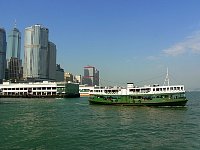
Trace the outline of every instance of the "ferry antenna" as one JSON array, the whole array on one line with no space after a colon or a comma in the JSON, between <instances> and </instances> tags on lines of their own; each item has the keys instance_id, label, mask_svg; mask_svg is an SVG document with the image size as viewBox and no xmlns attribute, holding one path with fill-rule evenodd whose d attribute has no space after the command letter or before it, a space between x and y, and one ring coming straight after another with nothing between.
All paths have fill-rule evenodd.
<instances>
[{"instance_id":1,"label":"ferry antenna","mask_svg":"<svg viewBox=\"0 0 200 150\"><path fill-rule=\"evenodd\" d=\"M168 87L169 85L169 80L168 67L167 68L167 72L163 86L167 85L166 84L166 82Z\"/></svg>"}]
</instances>

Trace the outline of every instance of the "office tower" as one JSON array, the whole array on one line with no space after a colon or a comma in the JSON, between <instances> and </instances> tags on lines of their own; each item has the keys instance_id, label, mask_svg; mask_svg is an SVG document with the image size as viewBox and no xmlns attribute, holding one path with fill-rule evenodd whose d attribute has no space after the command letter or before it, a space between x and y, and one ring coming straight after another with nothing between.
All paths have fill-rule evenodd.
<instances>
[{"instance_id":1,"label":"office tower","mask_svg":"<svg viewBox=\"0 0 200 150\"><path fill-rule=\"evenodd\" d=\"M99 72L96 68L95 70L95 67L91 66L87 66L85 67L84 68L84 74L82 83L85 84L89 85L90 86L99 86Z\"/></svg>"},{"instance_id":2,"label":"office tower","mask_svg":"<svg viewBox=\"0 0 200 150\"><path fill-rule=\"evenodd\" d=\"M65 69L61 68L60 64L56 64L56 82L63 82L64 80L64 70Z\"/></svg>"},{"instance_id":3,"label":"office tower","mask_svg":"<svg viewBox=\"0 0 200 150\"><path fill-rule=\"evenodd\" d=\"M0 82L1 84L4 78L5 80L5 75L6 61L6 31L2 28L0 28Z\"/></svg>"},{"instance_id":4,"label":"office tower","mask_svg":"<svg viewBox=\"0 0 200 150\"><path fill-rule=\"evenodd\" d=\"M81 86L82 82L82 76L80 75L76 75L75 78L75 82L79 83Z\"/></svg>"},{"instance_id":5,"label":"office tower","mask_svg":"<svg viewBox=\"0 0 200 150\"><path fill-rule=\"evenodd\" d=\"M93 85L95 85L99 86L99 72L96 68L95 70L94 78L94 82Z\"/></svg>"},{"instance_id":6,"label":"office tower","mask_svg":"<svg viewBox=\"0 0 200 150\"><path fill-rule=\"evenodd\" d=\"M22 78L22 71L21 60L20 60L17 58L12 57L8 62L7 64L8 74L8 79L15 82Z\"/></svg>"},{"instance_id":7,"label":"office tower","mask_svg":"<svg viewBox=\"0 0 200 150\"><path fill-rule=\"evenodd\" d=\"M34 25L30 27L28 27L25 29L24 50L24 67L23 71L24 75L24 78L28 80L30 79L31 80L37 81L48 80L48 63L47 59L48 55L48 35L49 31L47 28L43 27L40 25Z\"/></svg>"},{"instance_id":8,"label":"office tower","mask_svg":"<svg viewBox=\"0 0 200 150\"><path fill-rule=\"evenodd\" d=\"M8 37L7 53L6 57L7 61L8 79L13 80L19 80L22 75L21 76L22 72L21 70L22 66L20 57L21 49L21 34L19 30L15 27L9 32Z\"/></svg>"},{"instance_id":9,"label":"office tower","mask_svg":"<svg viewBox=\"0 0 200 150\"><path fill-rule=\"evenodd\" d=\"M9 32L8 36L8 40L7 51L6 58L9 59L12 57L20 59L21 49L21 34L19 30L15 27Z\"/></svg>"},{"instance_id":10,"label":"office tower","mask_svg":"<svg viewBox=\"0 0 200 150\"><path fill-rule=\"evenodd\" d=\"M48 58L47 56L48 60L47 59L48 63L48 77L50 81L55 81L56 79L56 45L54 43L50 42L48 44Z\"/></svg>"}]
</instances>

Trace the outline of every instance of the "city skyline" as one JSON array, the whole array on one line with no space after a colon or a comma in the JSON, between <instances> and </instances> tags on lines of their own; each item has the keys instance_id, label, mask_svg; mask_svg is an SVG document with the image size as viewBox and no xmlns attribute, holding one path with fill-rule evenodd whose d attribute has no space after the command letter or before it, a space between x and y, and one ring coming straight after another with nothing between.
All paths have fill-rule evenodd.
<instances>
[{"instance_id":1,"label":"city skyline","mask_svg":"<svg viewBox=\"0 0 200 150\"><path fill-rule=\"evenodd\" d=\"M57 63L61 65L66 71L75 74L83 74L82 68L88 64L96 67L101 73L101 84L119 84L118 85L129 82L134 82L140 85L157 83L161 84L164 82L167 66L169 69L169 76L172 84L184 84L188 90L199 88L200 78L199 62L200 54L200 23L199 8L200 2L195 0L189 1L184 0L164 1L159 0L147 1L143 0L139 1L133 1L129 0L125 1L120 0L98 1L93 1L89 0L83 1L52 1L49 3L46 1L35 1L31 2L21 1L3 0L0 7L5 14L1 16L0 28L4 28L8 32L12 27L16 18L17 22L17 27L22 33L23 38L25 28L36 23L42 24L50 30L50 41L56 42L57 52ZM30 8L30 6L34 6L38 2L39 6ZM24 50L22 46L22 59ZM7 6L11 7L8 12ZM22 39L22 45L24 44L24 39ZM27 15L24 15L25 11Z\"/></svg>"}]
</instances>

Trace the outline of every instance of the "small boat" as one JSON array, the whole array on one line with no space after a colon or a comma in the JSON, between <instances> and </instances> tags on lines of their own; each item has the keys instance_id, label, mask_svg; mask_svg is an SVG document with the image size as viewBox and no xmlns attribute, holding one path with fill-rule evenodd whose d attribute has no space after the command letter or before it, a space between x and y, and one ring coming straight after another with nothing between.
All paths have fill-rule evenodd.
<instances>
[{"instance_id":1,"label":"small boat","mask_svg":"<svg viewBox=\"0 0 200 150\"><path fill-rule=\"evenodd\" d=\"M185 106L188 100L186 99L184 85L172 85L174 86L169 85L168 73L167 72L166 80L168 84L166 86L164 81L164 86L160 86L157 84L150 86L137 87L132 83L127 83L127 87L126 88L120 87L103 87L98 89L94 89L90 90L90 94L89 101L90 104L113 105L134 106Z\"/></svg>"}]
</instances>

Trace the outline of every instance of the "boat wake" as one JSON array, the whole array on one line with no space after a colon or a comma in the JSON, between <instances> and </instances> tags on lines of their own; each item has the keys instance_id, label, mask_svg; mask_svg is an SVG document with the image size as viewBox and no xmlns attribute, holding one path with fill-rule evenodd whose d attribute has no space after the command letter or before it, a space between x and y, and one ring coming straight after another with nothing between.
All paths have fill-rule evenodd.
<instances>
[{"instance_id":1,"label":"boat wake","mask_svg":"<svg viewBox=\"0 0 200 150\"><path fill-rule=\"evenodd\" d=\"M75 103L76 105L87 106L89 104L79 103Z\"/></svg>"}]
</instances>

